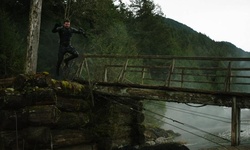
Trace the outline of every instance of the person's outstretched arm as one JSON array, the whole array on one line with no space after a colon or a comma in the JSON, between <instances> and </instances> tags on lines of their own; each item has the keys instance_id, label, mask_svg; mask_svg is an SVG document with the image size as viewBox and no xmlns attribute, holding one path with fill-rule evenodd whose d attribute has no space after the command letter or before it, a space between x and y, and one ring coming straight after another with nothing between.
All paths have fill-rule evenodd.
<instances>
[{"instance_id":1,"label":"person's outstretched arm","mask_svg":"<svg viewBox=\"0 0 250 150\"><path fill-rule=\"evenodd\" d=\"M80 29L78 30L74 28L72 28L74 34L75 33L81 34L86 38L87 38L86 33L82 28L78 28Z\"/></svg>"},{"instance_id":2,"label":"person's outstretched arm","mask_svg":"<svg viewBox=\"0 0 250 150\"><path fill-rule=\"evenodd\" d=\"M58 31L62 28L64 27L60 24L56 23L54 26L54 28L52 30L53 33L59 32Z\"/></svg>"}]
</instances>

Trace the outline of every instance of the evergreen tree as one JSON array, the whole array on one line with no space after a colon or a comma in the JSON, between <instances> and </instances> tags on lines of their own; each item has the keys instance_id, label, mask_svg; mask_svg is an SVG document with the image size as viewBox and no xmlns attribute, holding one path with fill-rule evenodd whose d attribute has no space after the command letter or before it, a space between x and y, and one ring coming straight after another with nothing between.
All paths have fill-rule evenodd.
<instances>
[{"instance_id":1,"label":"evergreen tree","mask_svg":"<svg viewBox=\"0 0 250 150\"><path fill-rule=\"evenodd\" d=\"M9 14L2 10L0 10L1 15L0 18L0 34L1 32L0 41L0 77L7 77L23 73L24 69L24 64L25 58L24 60L25 52L25 47L24 45L25 41L20 37L19 32L14 24L16 24L9 18Z\"/></svg>"}]
</instances>

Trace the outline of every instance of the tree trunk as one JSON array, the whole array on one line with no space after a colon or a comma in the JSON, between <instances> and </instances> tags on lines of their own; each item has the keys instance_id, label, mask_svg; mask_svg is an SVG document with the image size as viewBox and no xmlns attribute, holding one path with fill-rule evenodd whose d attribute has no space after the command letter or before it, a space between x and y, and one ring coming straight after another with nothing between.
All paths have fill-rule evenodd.
<instances>
[{"instance_id":1,"label":"tree trunk","mask_svg":"<svg viewBox=\"0 0 250 150\"><path fill-rule=\"evenodd\" d=\"M34 73L36 72L37 64L37 59L39 42L40 32L41 13L42 7L42 0L31 0L30 14L29 19L29 34L27 38L28 45L27 48L26 61L25 72L28 73Z\"/></svg>"}]
</instances>

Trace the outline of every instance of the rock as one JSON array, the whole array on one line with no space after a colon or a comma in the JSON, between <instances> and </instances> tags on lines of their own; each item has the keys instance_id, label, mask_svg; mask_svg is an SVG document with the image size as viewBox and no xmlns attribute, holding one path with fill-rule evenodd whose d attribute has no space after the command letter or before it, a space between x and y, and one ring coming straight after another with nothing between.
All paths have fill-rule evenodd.
<instances>
[{"instance_id":1,"label":"rock","mask_svg":"<svg viewBox=\"0 0 250 150\"><path fill-rule=\"evenodd\" d=\"M117 150L190 150L187 147L178 143L164 143L166 144L162 144L150 146L145 146L140 148L136 148L132 146L126 146L121 148L117 148Z\"/></svg>"},{"instance_id":2,"label":"rock","mask_svg":"<svg viewBox=\"0 0 250 150\"><path fill-rule=\"evenodd\" d=\"M159 137L155 140L156 145L157 144L162 144L167 143L171 141L172 143L172 138L170 137L171 138Z\"/></svg>"},{"instance_id":3,"label":"rock","mask_svg":"<svg viewBox=\"0 0 250 150\"><path fill-rule=\"evenodd\" d=\"M145 144L146 145L150 146L151 144L151 146L156 144L155 141L146 141Z\"/></svg>"},{"instance_id":4,"label":"rock","mask_svg":"<svg viewBox=\"0 0 250 150\"><path fill-rule=\"evenodd\" d=\"M168 141L176 137L180 136L180 134L178 133L176 133L171 130L165 130L158 127L146 126L146 129L144 133L146 140L147 141L153 141L151 140L155 141L157 138L161 137L160 139L166 138Z\"/></svg>"},{"instance_id":5,"label":"rock","mask_svg":"<svg viewBox=\"0 0 250 150\"><path fill-rule=\"evenodd\" d=\"M166 144L162 144L151 146L146 146L139 149L140 150L189 150L187 147L178 143L164 143Z\"/></svg>"}]
</instances>

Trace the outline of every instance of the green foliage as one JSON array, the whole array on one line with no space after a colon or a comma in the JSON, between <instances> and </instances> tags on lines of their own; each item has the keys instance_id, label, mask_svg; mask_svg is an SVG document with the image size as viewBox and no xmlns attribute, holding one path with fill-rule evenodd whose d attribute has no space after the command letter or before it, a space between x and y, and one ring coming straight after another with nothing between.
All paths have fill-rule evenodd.
<instances>
[{"instance_id":1,"label":"green foliage","mask_svg":"<svg viewBox=\"0 0 250 150\"><path fill-rule=\"evenodd\" d=\"M92 45L95 53L100 54L124 54L137 55L137 51L135 41L128 33L125 24L117 22L110 26L106 31L101 34L97 35L94 35L92 39Z\"/></svg>"},{"instance_id":2,"label":"green foliage","mask_svg":"<svg viewBox=\"0 0 250 150\"><path fill-rule=\"evenodd\" d=\"M20 36L16 26L14 24L9 17L9 16L4 10L0 10L0 15L1 13L0 20L0 30L1 28L0 34L1 32L0 41L0 77L7 77L23 73L24 66L25 60L24 58L25 54L25 50L24 41Z\"/></svg>"}]
</instances>

